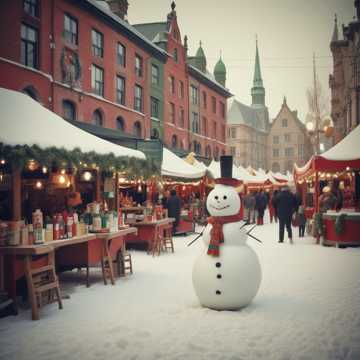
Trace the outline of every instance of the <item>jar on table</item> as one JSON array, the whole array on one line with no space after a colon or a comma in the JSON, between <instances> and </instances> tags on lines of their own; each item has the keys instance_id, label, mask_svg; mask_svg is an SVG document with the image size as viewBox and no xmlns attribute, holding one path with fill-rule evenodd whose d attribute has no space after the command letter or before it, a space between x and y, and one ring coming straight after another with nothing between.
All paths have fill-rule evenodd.
<instances>
[{"instance_id":1,"label":"jar on table","mask_svg":"<svg viewBox=\"0 0 360 360\"><path fill-rule=\"evenodd\" d=\"M99 231L101 230L102 226L101 216L99 214L95 214L93 217L92 222L92 230L95 231Z\"/></svg>"}]
</instances>

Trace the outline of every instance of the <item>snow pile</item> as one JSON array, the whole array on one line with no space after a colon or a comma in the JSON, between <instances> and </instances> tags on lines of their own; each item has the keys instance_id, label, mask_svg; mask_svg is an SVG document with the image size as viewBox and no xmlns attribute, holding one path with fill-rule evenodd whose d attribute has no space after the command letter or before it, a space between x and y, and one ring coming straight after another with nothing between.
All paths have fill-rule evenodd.
<instances>
[{"instance_id":1,"label":"snow pile","mask_svg":"<svg viewBox=\"0 0 360 360\"><path fill-rule=\"evenodd\" d=\"M253 302L243 310L219 312L200 307L192 286L191 274L194 260L204 249L200 240L190 247L185 246L194 236L175 238L175 253L163 254L159 257L148 256L145 252L132 251L135 274L119 279L115 286L103 286L99 270L92 278L95 284L88 288L75 282L79 275L75 272L62 275L61 282L62 287L74 286L70 300L64 300L64 310L58 310L55 303L41 309L41 321L30 321L30 311L26 311L15 317L0 319L0 359L34 359L38 360L61 359L84 359L89 360L102 358L151 360L164 359L215 359L253 359L328 360L337 359L360 360L360 249L349 248L345 249L329 248L315 245L312 238L300 239L294 236L295 245L277 243L277 226L268 224L255 229L253 233L263 241L262 245L249 238L248 242L259 257L263 272L263 280L259 291ZM84 285L84 272L80 280Z\"/></svg>"}]
</instances>

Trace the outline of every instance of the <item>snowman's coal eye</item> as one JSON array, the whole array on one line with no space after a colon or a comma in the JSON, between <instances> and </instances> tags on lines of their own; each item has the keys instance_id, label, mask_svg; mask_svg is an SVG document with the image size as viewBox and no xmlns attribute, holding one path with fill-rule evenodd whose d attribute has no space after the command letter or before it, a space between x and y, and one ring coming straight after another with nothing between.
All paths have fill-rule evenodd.
<instances>
[{"instance_id":1,"label":"snowman's coal eye","mask_svg":"<svg viewBox=\"0 0 360 360\"><path fill-rule=\"evenodd\" d=\"M217 196L215 196L215 198L217 201L219 197Z\"/></svg>"},{"instance_id":2,"label":"snowman's coal eye","mask_svg":"<svg viewBox=\"0 0 360 360\"><path fill-rule=\"evenodd\" d=\"M223 199L226 200L227 198L226 194L225 196L224 194Z\"/></svg>"}]
</instances>

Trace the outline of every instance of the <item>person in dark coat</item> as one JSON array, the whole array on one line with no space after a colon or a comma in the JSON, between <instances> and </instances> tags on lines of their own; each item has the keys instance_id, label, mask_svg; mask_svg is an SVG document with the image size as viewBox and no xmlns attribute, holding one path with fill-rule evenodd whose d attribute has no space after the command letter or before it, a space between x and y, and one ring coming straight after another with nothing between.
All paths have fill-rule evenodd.
<instances>
[{"instance_id":1,"label":"person in dark coat","mask_svg":"<svg viewBox=\"0 0 360 360\"><path fill-rule=\"evenodd\" d=\"M177 196L175 188L170 191L170 196L167 200L166 207L168 211L168 217L173 218L175 218L175 221L173 223L173 233L175 233L180 220L181 202L180 198Z\"/></svg>"},{"instance_id":2,"label":"person in dark coat","mask_svg":"<svg viewBox=\"0 0 360 360\"><path fill-rule=\"evenodd\" d=\"M264 214L267 204L267 198L262 189L257 193L255 197L255 209L257 210L258 214L258 219L257 223L258 225L262 225L264 224L263 221Z\"/></svg>"},{"instance_id":3,"label":"person in dark coat","mask_svg":"<svg viewBox=\"0 0 360 360\"><path fill-rule=\"evenodd\" d=\"M279 190L274 190L274 192L273 193L270 202L271 200L271 205L273 212L274 221L276 222L278 221L277 210L275 204L275 200L279 192ZM270 209L270 204L269 207Z\"/></svg>"},{"instance_id":4,"label":"person in dark coat","mask_svg":"<svg viewBox=\"0 0 360 360\"><path fill-rule=\"evenodd\" d=\"M293 243L292 236L292 231L291 224L292 216L296 208L297 204L296 200L295 195L291 193L288 186L284 186L278 194L274 200L276 210L279 221L279 243L284 243L284 234L285 226L287 231L289 240L291 244Z\"/></svg>"}]
</instances>

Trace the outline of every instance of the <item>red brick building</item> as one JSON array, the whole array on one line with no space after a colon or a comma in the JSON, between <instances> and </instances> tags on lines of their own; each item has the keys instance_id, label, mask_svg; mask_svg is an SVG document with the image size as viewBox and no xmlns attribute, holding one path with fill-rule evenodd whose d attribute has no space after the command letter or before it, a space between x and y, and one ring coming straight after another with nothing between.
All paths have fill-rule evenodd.
<instances>
[{"instance_id":1,"label":"red brick building","mask_svg":"<svg viewBox=\"0 0 360 360\"><path fill-rule=\"evenodd\" d=\"M168 57L164 51L146 39L124 20L124 13L113 14L108 3L91 0L80 0L76 1L64 0L14 0L0 2L0 86L20 91L24 91L50 109L69 120L76 120L95 124L107 128L116 129L139 138L150 138L151 131L148 63L152 57L164 63ZM127 1L119 1L126 5Z\"/></svg>"},{"instance_id":2,"label":"red brick building","mask_svg":"<svg viewBox=\"0 0 360 360\"><path fill-rule=\"evenodd\" d=\"M175 2L171 3L171 12L166 16L168 21L134 25L136 29L154 43L165 50L170 56L165 66L164 102L165 106L164 119L164 128L165 132L164 143L173 150L181 153L185 151L194 151L198 156L210 159L214 158L218 159L219 155L226 154L226 129L227 99L232 95L225 86L226 74L225 66L220 58L215 68L214 75L209 72L206 67L206 58L201 45L195 57L188 57L187 52L187 36L184 37L184 42L182 42L175 9Z\"/></svg>"},{"instance_id":3,"label":"red brick building","mask_svg":"<svg viewBox=\"0 0 360 360\"><path fill-rule=\"evenodd\" d=\"M0 2L0 86L27 93L52 111L82 127L88 124L96 127L95 133L104 133L113 130L119 135L141 139L160 138L165 145L183 154L193 150L200 156L210 159L225 153L226 99L232 95L225 87L226 68L220 59L214 76L207 71L205 55L188 58L186 36L183 43L178 25L174 1L166 22L131 26L126 20L128 0L15 0ZM190 79L196 86L191 86Z\"/></svg>"}]
</instances>

